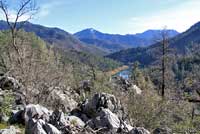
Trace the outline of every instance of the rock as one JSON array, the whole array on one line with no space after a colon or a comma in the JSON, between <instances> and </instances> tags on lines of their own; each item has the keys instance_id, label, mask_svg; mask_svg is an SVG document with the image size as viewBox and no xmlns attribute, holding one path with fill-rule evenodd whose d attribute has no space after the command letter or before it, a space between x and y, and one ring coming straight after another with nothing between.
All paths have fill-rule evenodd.
<instances>
[{"instance_id":1,"label":"rock","mask_svg":"<svg viewBox=\"0 0 200 134\"><path fill-rule=\"evenodd\" d=\"M90 120L87 115L82 112L79 108L75 108L77 109L73 109L70 113L70 114L80 118L82 121L87 122L89 120Z\"/></svg>"},{"instance_id":2,"label":"rock","mask_svg":"<svg viewBox=\"0 0 200 134\"><path fill-rule=\"evenodd\" d=\"M56 102L59 103L55 105L59 105L62 106L63 113L64 112L68 113L72 110L77 107L77 103L78 104L72 97L73 96L71 92L69 91L65 91L60 89L60 88L57 88L53 89L48 89L51 91L47 99L47 103L48 101L50 105L51 104Z\"/></svg>"},{"instance_id":3,"label":"rock","mask_svg":"<svg viewBox=\"0 0 200 134\"><path fill-rule=\"evenodd\" d=\"M170 128L166 127L162 128L156 128L153 132L153 134L172 134L172 130Z\"/></svg>"},{"instance_id":4,"label":"rock","mask_svg":"<svg viewBox=\"0 0 200 134\"><path fill-rule=\"evenodd\" d=\"M124 79L121 77L114 77L112 80L114 85L113 85L115 89L116 87L116 90L119 90L125 92L125 91L129 91L131 86L132 86L132 84L129 80L125 79Z\"/></svg>"},{"instance_id":5,"label":"rock","mask_svg":"<svg viewBox=\"0 0 200 134\"><path fill-rule=\"evenodd\" d=\"M67 116L67 119L71 125L76 126L80 128L83 128L85 125L85 123L79 118L75 116Z\"/></svg>"},{"instance_id":6,"label":"rock","mask_svg":"<svg viewBox=\"0 0 200 134\"><path fill-rule=\"evenodd\" d=\"M22 89L22 86L15 78L6 76L2 76L1 78L0 76L0 88L3 90L11 90L16 91L20 89L21 87Z\"/></svg>"},{"instance_id":7,"label":"rock","mask_svg":"<svg viewBox=\"0 0 200 134\"><path fill-rule=\"evenodd\" d=\"M32 132L33 124L34 126L35 122L34 120L37 119L35 120L41 119L45 121L43 122L48 122L51 114L49 110L46 108L39 105L29 104L30 105L26 106L24 115L25 123L26 128L25 128L27 132ZM37 127L36 125L36 130L40 131L38 130L40 127L40 126L39 123Z\"/></svg>"},{"instance_id":8,"label":"rock","mask_svg":"<svg viewBox=\"0 0 200 134\"><path fill-rule=\"evenodd\" d=\"M142 90L137 86L136 85L132 85L132 88L135 94L136 92L137 95L141 95L142 94Z\"/></svg>"},{"instance_id":9,"label":"rock","mask_svg":"<svg viewBox=\"0 0 200 134\"><path fill-rule=\"evenodd\" d=\"M55 110L50 117L50 122L48 123L50 123L60 130L65 132L69 132L72 127L74 127L83 128L85 125L85 123L79 118L75 116L65 116L64 113L58 110ZM65 127L68 126L68 128Z\"/></svg>"},{"instance_id":10,"label":"rock","mask_svg":"<svg viewBox=\"0 0 200 134\"><path fill-rule=\"evenodd\" d=\"M48 123L47 123L41 119L40 118L37 122L35 119L32 119L32 123L30 125L32 124L32 127L28 127L30 128L25 130L25 134L61 134L61 133L57 128L52 125Z\"/></svg>"},{"instance_id":11,"label":"rock","mask_svg":"<svg viewBox=\"0 0 200 134\"><path fill-rule=\"evenodd\" d=\"M25 134L47 134L45 130L43 129L43 125L46 123L42 120L37 121L34 125L34 120L32 125L33 126L28 129L26 127L25 131Z\"/></svg>"},{"instance_id":12,"label":"rock","mask_svg":"<svg viewBox=\"0 0 200 134\"><path fill-rule=\"evenodd\" d=\"M47 134L61 134L61 133L57 128L50 124L46 123L44 126L45 130Z\"/></svg>"},{"instance_id":13,"label":"rock","mask_svg":"<svg viewBox=\"0 0 200 134\"><path fill-rule=\"evenodd\" d=\"M120 121L116 114L112 113L109 109L105 109L101 108L103 109L99 112L99 116L98 116L95 118L90 121L92 122L89 122L89 126L95 129L96 128L105 128L109 130L116 130L116 132L119 127L120 129Z\"/></svg>"},{"instance_id":14,"label":"rock","mask_svg":"<svg viewBox=\"0 0 200 134\"><path fill-rule=\"evenodd\" d=\"M69 125L69 122L68 122L66 117L65 117L64 113L58 110L55 110L50 117L50 119L49 123L53 124L53 125L59 129L63 128L64 127Z\"/></svg>"},{"instance_id":15,"label":"rock","mask_svg":"<svg viewBox=\"0 0 200 134\"><path fill-rule=\"evenodd\" d=\"M9 123L12 124L18 123L19 124L25 124L24 114L24 110L12 110L10 120L9 118Z\"/></svg>"},{"instance_id":16,"label":"rock","mask_svg":"<svg viewBox=\"0 0 200 134\"><path fill-rule=\"evenodd\" d=\"M32 117L34 119L42 119L47 122L49 121L49 116L50 118L51 113L48 109L39 105L30 104L26 106L25 111L24 118L25 116L25 123L28 123L30 119L31 121Z\"/></svg>"},{"instance_id":17,"label":"rock","mask_svg":"<svg viewBox=\"0 0 200 134\"><path fill-rule=\"evenodd\" d=\"M10 126L8 129L4 129L0 130L0 134L20 134L21 133L20 130L16 129L14 126Z\"/></svg>"},{"instance_id":18,"label":"rock","mask_svg":"<svg viewBox=\"0 0 200 134\"><path fill-rule=\"evenodd\" d=\"M14 93L13 91L13 95L15 99L15 103L18 107L18 105L22 105L25 106L26 104L25 97L26 99L25 95L26 96L23 92L19 91L15 91Z\"/></svg>"},{"instance_id":19,"label":"rock","mask_svg":"<svg viewBox=\"0 0 200 134\"><path fill-rule=\"evenodd\" d=\"M131 134L150 134L150 132L144 128L142 127L136 127L138 128L134 128L128 133Z\"/></svg>"},{"instance_id":20,"label":"rock","mask_svg":"<svg viewBox=\"0 0 200 134\"><path fill-rule=\"evenodd\" d=\"M24 86L15 79L16 78L4 76L2 77L0 77L0 102L1 104L2 96L6 96L4 95L9 93L7 92L10 91L12 92L12 95L15 99L15 105L19 105L23 104L24 105L26 104L25 99L25 95L22 91L24 90Z\"/></svg>"},{"instance_id":21,"label":"rock","mask_svg":"<svg viewBox=\"0 0 200 134\"><path fill-rule=\"evenodd\" d=\"M81 108L83 112L84 113L89 117L95 117L97 115L98 111L98 109L102 107L104 108L108 108L111 112L115 113L120 112L118 111L122 109L121 104L119 100L115 98L115 96L110 94L104 93L97 93L99 94L95 94L92 99L88 100L85 101L81 106Z\"/></svg>"}]
</instances>

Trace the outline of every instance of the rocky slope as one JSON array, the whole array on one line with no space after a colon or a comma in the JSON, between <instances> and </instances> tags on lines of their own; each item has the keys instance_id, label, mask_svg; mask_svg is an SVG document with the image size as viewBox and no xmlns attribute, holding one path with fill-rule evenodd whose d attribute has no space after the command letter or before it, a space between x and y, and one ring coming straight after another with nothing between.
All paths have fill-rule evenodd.
<instances>
[{"instance_id":1,"label":"rocky slope","mask_svg":"<svg viewBox=\"0 0 200 134\"><path fill-rule=\"evenodd\" d=\"M35 102L35 104L30 104L25 100L26 94L23 85L18 81L12 77L4 76L0 76L0 104L3 104L8 93L12 94L14 97L14 101L12 105L11 117L7 118L5 116L7 115L0 115L1 119L12 124L25 124L25 134L93 134L102 133L113 134L117 133L130 134L150 134L149 131L141 127L134 127L129 124L129 121L124 119L125 112L123 106L119 100L114 95L105 93L98 93L94 94L92 98L83 100L78 103L76 99L79 95L71 90L67 89L64 90L57 87L49 89L52 92L44 98L48 103L44 103L43 104L43 100L38 100L38 103L47 105L45 107L40 105ZM12 126L9 128L0 130L0 134L15 134L19 133L19 130ZM53 107L49 103L55 103Z\"/></svg>"}]
</instances>

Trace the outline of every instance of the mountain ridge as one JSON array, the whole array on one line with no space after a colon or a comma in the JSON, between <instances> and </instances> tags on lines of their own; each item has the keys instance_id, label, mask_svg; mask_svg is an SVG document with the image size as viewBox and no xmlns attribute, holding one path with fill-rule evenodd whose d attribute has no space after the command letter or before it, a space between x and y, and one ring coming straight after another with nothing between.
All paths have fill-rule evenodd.
<instances>
[{"instance_id":1,"label":"mountain ridge","mask_svg":"<svg viewBox=\"0 0 200 134\"><path fill-rule=\"evenodd\" d=\"M39 24L35 24L28 22L19 22L16 27L20 27L21 23L24 23L23 27L21 28L27 32L32 32L34 33L42 39L52 45L57 45L55 46L60 47L66 49L70 49L78 51L87 52L88 54L88 52L93 54L104 55L105 52L93 46L89 46L82 42L72 34L62 29L55 27L47 27ZM0 23L0 30L8 30L9 28L6 21L1 20Z\"/></svg>"},{"instance_id":2,"label":"mountain ridge","mask_svg":"<svg viewBox=\"0 0 200 134\"><path fill-rule=\"evenodd\" d=\"M99 31L92 28L88 28L73 34L78 38L78 39L87 44L93 44L98 47L106 51L115 52L125 49L137 47L145 47L150 45L154 43L154 35L155 33L155 37L162 31L160 30L148 30L142 33L134 34L128 34L124 35L118 34L114 34L104 33ZM172 30L170 29L168 30L170 34L169 37L173 37L179 34L176 30ZM99 44L95 41L98 40L102 42ZM118 46L122 46L120 50ZM111 51L110 48L110 47L112 47ZM104 43L104 44L102 43L103 41Z\"/></svg>"},{"instance_id":3,"label":"mountain ridge","mask_svg":"<svg viewBox=\"0 0 200 134\"><path fill-rule=\"evenodd\" d=\"M145 48L132 48L125 50L120 51L109 55L107 57L112 59L117 60L126 64L132 63L136 61L138 61L143 65L148 65L152 64L157 60L159 59L160 55L158 55L161 44L159 42ZM169 48L174 50L171 53L178 55L183 55L187 53L188 50L189 52L190 47L194 47L196 45L200 43L200 37L198 36L200 33L200 22L197 22L197 23L190 27L189 29L182 33L174 37L169 40Z\"/></svg>"}]
</instances>

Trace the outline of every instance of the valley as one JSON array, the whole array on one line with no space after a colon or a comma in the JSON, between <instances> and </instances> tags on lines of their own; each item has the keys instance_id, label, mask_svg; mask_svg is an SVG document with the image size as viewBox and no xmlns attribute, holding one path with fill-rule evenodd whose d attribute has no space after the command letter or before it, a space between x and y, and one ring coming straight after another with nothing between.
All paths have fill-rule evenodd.
<instances>
[{"instance_id":1,"label":"valley","mask_svg":"<svg viewBox=\"0 0 200 134\"><path fill-rule=\"evenodd\" d=\"M99 1L87 0L56 1L52 0L20 0L16 1L6 0L0 0L0 49L0 134L200 134L200 29L200 20L198 16L200 1L185 1L180 0L172 1L151 1L147 0L121 1L103 0Z\"/></svg>"}]
</instances>

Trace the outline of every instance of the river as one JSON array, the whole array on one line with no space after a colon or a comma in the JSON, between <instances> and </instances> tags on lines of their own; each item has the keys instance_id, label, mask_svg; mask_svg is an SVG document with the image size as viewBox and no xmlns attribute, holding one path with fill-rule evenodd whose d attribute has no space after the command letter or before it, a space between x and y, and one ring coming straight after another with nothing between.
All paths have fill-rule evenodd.
<instances>
[{"instance_id":1,"label":"river","mask_svg":"<svg viewBox=\"0 0 200 134\"><path fill-rule=\"evenodd\" d=\"M130 69L125 69L127 70L123 70L117 73L116 75L121 77L125 79L129 79L131 74L131 73Z\"/></svg>"}]
</instances>

